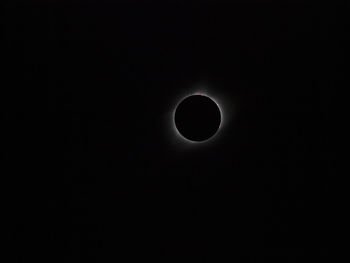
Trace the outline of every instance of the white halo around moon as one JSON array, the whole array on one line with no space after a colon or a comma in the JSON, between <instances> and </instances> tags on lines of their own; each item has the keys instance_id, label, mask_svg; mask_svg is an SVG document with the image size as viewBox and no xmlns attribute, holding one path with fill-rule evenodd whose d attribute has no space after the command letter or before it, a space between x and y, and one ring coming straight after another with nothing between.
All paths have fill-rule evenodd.
<instances>
[{"instance_id":1,"label":"white halo around moon","mask_svg":"<svg viewBox=\"0 0 350 263\"><path fill-rule=\"evenodd\" d=\"M184 149L185 148L194 147L207 146L215 142L221 138L224 132L225 128L229 122L232 116L231 104L228 98L225 94L217 94L220 92L215 92L207 85L201 85L179 95L174 98L170 111L167 118L167 129L170 129L170 140L171 144L178 148ZM217 131L213 136L206 140L202 141L192 141L187 139L180 134L176 127L175 120L175 113L178 106L183 100L189 97L195 95L199 95L208 97L216 103L220 111L221 117L221 121L219 127Z\"/></svg>"},{"instance_id":2,"label":"white halo around moon","mask_svg":"<svg viewBox=\"0 0 350 263\"><path fill-rule=\"evenodd\" d=\"M217 103L215 99L214 99L208 95L201 92L197 93L194 93L186 96L179 101L176 105L173 111L172 120L173 124L173 129L176 131L177 135L178 136L189 143L199 144L200 143L204 143L210 140L215 137L220 130L222 125L223 119L223 113L219 104ZM175 116L176 110L178 106L182 101L191 96L202 96L207 97L213 101L218 106L220 113L220 124L218 129L215 134L206 140L200 141L193 141L186 138L179 132L176 126L175 121Z\"/></svg>"}]
</instances>

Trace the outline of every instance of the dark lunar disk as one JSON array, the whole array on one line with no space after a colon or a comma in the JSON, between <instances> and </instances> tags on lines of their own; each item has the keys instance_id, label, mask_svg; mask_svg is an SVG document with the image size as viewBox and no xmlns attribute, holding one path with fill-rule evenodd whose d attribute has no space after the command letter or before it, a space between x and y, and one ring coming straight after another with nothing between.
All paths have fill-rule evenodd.
<instances>
[{"instance_id":1,"label":"dark lunar disk","mask_svg":"<svg viewBox=\"0 0 350 263\"><path fill-rule=\"evenodd\" d=\"M180 134L187 139L193 141L198 141L196 142L204 141L212 137L218 131L221 121L221 115L220 110L218 106L213 100L206 96L198 95L194 95L186 98L182 101L180 103L176 109L175 114L175 125Z\"/></svg>"}]
</instances>

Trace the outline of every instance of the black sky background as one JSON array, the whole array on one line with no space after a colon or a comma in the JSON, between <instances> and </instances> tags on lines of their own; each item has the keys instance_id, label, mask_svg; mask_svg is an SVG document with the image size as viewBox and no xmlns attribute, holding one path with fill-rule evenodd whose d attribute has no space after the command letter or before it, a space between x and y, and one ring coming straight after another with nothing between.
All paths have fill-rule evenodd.
<instances>
[{"instance_id":1,"label":"black sky background","mask_svg":"<svg viewBox=\"0 0 350 263\"><path fill-rule=\"evenodd\" d=\"M9 212L9 244L13 245L12 262L28 262L34 259L49 262L132 262L139 261L174 262L299 262L328 256L327 228L328 184L333 157L329 149L328 112L333 102L333 89L341 83L342 47L339 9L288 2L280 3L251 1L226 4L210 1L198 3L138 3L134 1L73 1L69 3L23 3L8 1L2 10L3 63L6 67L3 73L3 114L5 138L3 148L6 196ZM164 117L175 98L191 90L192 83L209 82L211 90L235 103L235 116L227 125L219 141L209 147L180 151L171 145L169 136L164 129Z\"/></svg>"}]
</instances>

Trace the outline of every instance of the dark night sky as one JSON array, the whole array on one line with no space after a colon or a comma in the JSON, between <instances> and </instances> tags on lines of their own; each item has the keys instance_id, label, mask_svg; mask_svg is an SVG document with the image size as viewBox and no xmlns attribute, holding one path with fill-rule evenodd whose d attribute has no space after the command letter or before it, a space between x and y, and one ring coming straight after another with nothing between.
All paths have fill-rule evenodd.
<instances>
[{"instance_id":1,"label":"dark night sky","mask_svg":"<svg viewBox=\"0 0 350 263\"><path fill-rule=\"evenodd\" d=\"M3 153L9 186L8 205L10 211L9 244L13 245L12 262L28 262L34 259L49 262L184 262L301 262L309 258L328 256L326 214L329 170L332 162L327 127L329 108L333 101L332 89L341 83L341 58L343 46L340 36L338 9L298 4L276 4L271 1L238 1L230 6L213 1L191 4L147 4L134 1L75 1L46 4L11 1L4 5L2 16L5 68L2 89L5 140ZM229 116L235 114L217 143L198 149L178 150L170 143L172 139L164 127L164 117L176 98L191 90L193 83L208 82L213 93L226 97L236 111L224 113Z\"/></svg>"}]
</instances>

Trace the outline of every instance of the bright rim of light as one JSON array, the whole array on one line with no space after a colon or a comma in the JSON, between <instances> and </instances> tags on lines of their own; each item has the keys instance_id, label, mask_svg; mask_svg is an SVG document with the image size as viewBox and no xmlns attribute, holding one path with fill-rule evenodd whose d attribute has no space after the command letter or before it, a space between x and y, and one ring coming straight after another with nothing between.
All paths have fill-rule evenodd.
<instances>
[{"instance_id":1,"label":"bright rim of light","mask_svg":"<svg viewBox=\"0 0 350 263\"><path fill-rule=\"evenodd\" d=\"M223 107L224 103L217 97L213 95L206 91L196 91L184 96L181 96L181 99L177 102L172 111L172 129L176 139L179 139L184 142L188 144L199 144L208 143L209 141L213 141L218 136L221 131L222 127L226 124L226 120ZM221 118L220 124L218 129L215 134L206 140L200 141L193 141L186 138L181 134L180 133L176 127L175 120L175 116L176 110L178 106L181 102L187 98L192 96L196 96L197 95L203 96L207 97L213 101L218 107L220 112Z\"/></svg>"}]
</instances>

